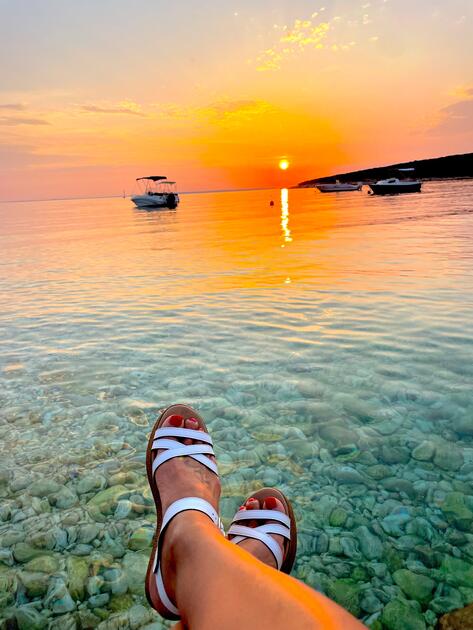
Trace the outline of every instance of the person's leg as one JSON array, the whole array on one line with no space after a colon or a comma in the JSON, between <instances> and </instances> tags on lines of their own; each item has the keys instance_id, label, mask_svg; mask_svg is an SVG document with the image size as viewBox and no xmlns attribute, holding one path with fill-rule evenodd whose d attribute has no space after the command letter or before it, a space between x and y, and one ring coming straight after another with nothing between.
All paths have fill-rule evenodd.
<instances>
[{"instance_id":1,"label":"person's leg","mask_svg":"<svg viewBox=\"0 0 473 630\"><path fill-rule=\"evenodd\" d=\"M235 630L255 628L259 630L317 629L324 630L354 630L364 628L362 624L332 601L294 579L264 564L246 551L224 539L206 517L195 512L188 512L178 516L170 526L163 555L163 565L171 570L175 597L182 616L181 628Z\"/></svg>"},{"instance_id":2,"label":"person's leg","mask_svg":"<svg viewBox=\"0 0 473 630\"><path fill-rule=\"evenodd\" d=\"M265 564L264 551L245 541L248 551L227 541L209 519L199 512L189 511L178 514L169 524L164 536L161 559L166 592L179 608L182 620L177 627L198 630L202 629L241 630L252 628L278 630L294 628L318 628L326 630L347 630L363 628L362 624L333 602L294 579ZM220 484L217 477L202 465L187 457L173 459L161 465L154 475L159 488L163 512L176 499L187 496L200 496L217 507L220 491ZM164 422L169 426L200 429L199 420L173 415ZM153 579L149 585L153 601L159 602ZM191 444L192 440L185 439L185 444ZM276 504L273 509L281 509Z\"/></svg>"}]
</instances>

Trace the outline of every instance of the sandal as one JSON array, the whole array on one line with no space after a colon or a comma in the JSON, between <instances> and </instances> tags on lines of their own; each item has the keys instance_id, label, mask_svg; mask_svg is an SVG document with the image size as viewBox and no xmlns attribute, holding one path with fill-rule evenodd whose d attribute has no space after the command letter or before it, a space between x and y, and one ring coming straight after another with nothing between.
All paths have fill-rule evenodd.
<instances>
[{"instance_id":1,"label":"sandal","mask_svg":"<svg viewBox=\"0 0 473 630\"><path fill-rule=\"evenodd\" d=\"M285 509L285 513L275 510L262 509L237 511L232 521L228 534L230 542L238 544L249 538L259 540L270 550L275 559L277 569L287 574L291 572L295 559L297 547L297 529L294 514L290 502L279 490L272 488L264 488L248 497L258 499L261 505L266 498L274 497L280 500ZM277 521L277 523L267 523L254 527L248 527L239 523L254 520ZM285 537L284 552L271 534Z\"/></svg>"},{"instance_id":2,"label":"sandal","mask_svg":"<svg viewBox=\"0 0 473 630\"><path fill-rule=\"evenodd\" d=\"M146 574L145 589L149 604L156 610L156 605L152 600L149 584L150 580L154 579L161 606L159 612L164 618L175 620L180 618L179 611L167 594L164 585L160 564L162 541L166 528L172 519L181 512L189 510L195 510L206 514L223 533L223 526L216 509L209 503L200 497L187 497L179 499L172 503L163 515L160 495L154 476L157 468L165 462L173 458L186 456L191 457L218 475L217 464L207 456L215 454L212 448L212 441L203 420L195 410L186 405L172 405L163 411L152 429L148 443L146 457L146 463L148 480L157 509L157 524L153 542L153 546ZM175 414L180 415L186 418L197 418L200 422L204 431L168 426L161 428L165 420L170 416ZM204 443L188 445L171 438L190 438ZM153 450L163 450L158 456L154 456Z\"/></svg>"}]
</instances>

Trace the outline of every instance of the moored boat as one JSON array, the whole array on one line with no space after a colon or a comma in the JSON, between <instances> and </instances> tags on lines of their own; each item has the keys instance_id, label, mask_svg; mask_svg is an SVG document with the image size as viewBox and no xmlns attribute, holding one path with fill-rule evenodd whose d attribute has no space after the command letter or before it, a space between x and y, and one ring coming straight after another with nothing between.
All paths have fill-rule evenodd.
<instances>
[{"instance_id":1,"label":"moored boat","mask_svg":"<svg viewBox=\"0 0 473 630\"><path fill-rule=\"evenodd\" d=\"M180 200L176 188L176 183L168 180L165 176L149 176L137 178L136 182L144 182L144 189L141 194L135 195L130 198L138 208L162 208L175 209L178 205Z\"/></svg>"},{"instance_id":2,"label":"moored boat","mask_svg":"<svg viewBox=\"0 0 473 630\"><path fill-rule=\"evenodd\" d=\"M382 195L394 194L413 193L420 192L422 183L420 180L409 178L401 179L397 177L393 177L382 180L379 180L375 183L369 184L373 194ZM414 172L414 168L398 169L399 172L412 174Z\"/></svg>"},{"instance_id":3,"label":"moored boat","mask_svg":"<svg viewBox=\"0 0 473 630\"><path fill-rule=\"evenodd\" d=\"M317 184L316 187L321 193L339 192L360 191L362 188L362 183L357 183L341 182L337 181L333 183L329 183Z\"/></svg>"}]
</instances>

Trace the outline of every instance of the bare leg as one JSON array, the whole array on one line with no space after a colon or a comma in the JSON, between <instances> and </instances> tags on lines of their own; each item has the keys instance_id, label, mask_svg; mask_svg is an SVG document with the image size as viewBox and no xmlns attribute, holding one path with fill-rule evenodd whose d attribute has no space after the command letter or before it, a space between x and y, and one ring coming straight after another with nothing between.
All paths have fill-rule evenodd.
<instances>
[{"instance_id":1,"label":"bare leg","mask_svg":"<svg viewBox=\"0 0 473 630\"><path fill-rule=\"evenodd\" d=\"M364 626L334 602L292 578L272 568L270 558L264 557L265 551L252 543L245 543L247 550L227 541L208 518L199 512L188 511L178 514L169 524L164 537L161 560L166 590L179 609L182 620L175 628L198 630L249 630L253 628L260 630L316 629L325 630L361 630ZM175 499L185 496L200 496L217 506L221 486L214 474L187 457L165 462L157 471L155 477L159 487L164 510ZM198 429L198 421L175 416L168 421L170 425ZM151 581L153 600L157 594Z\"/></svg>"},{"instance_id":2,"label":"bare leg","mask_svg":"<svg viewBox=\"0 0 473 630\"><path fill-rule=\"evenodd\" d=\"M188 512L178 516L169 528L163 560L166 566L174 568L175 594L182 617L180 628L236 630L255 628L259 630L317 629L330 630L353 630L365 628L362 624L332 601L294 579L264 564L249 553L224 539L206 517L195 512Z\"/></svg>"}]
</instances>

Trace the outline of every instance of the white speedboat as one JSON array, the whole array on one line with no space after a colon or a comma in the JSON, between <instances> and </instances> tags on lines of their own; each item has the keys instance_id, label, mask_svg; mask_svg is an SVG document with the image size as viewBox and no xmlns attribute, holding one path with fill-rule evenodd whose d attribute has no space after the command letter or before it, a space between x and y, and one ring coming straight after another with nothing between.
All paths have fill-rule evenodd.
<instances>
[{"instance_id":1,"label":"white speedboat","mask_svg":"<svg viewBox=\"0 0 473 630\"><path fill-rule=\"evenodd\" d=\"M392 194L413 193L420 192L422 183L419 179L391 177L383 180L379 180L375 183L369 185L373 194L381 195ZM413 174L414 170L413 168L408 168L404 169L396 169L400 172Z\"/></svg>"},{"instance_id":2,"label":"white speedboat","mask_svg":"<svg viewBox=\"0 0 473 630\"><path fill-rule=\"evenodd\" d=\"M337 181L333 183L328 183L320 184L316 185L318 190L323 193L337 192L341 192L358 191L362 189L362 183L353 183L341 182Z\"/></svg>"},{"instance_id":3,"label":"white speedboat","mask_svg":"<svg viewBox=\"0 0 473 630\"><path fill-rule=\"evenodd\" d=\"M142 182L143 192L130 198L138 208L162 208L175 209L179 203L179 196L176 190L176 183L168 180L165 176L149 176L137 178L136 182Z\"/></svg>"}]
</instances>

